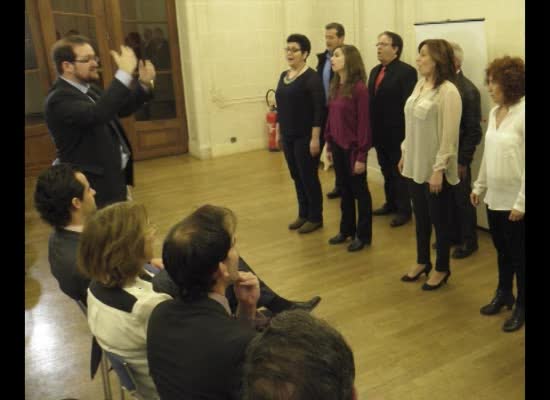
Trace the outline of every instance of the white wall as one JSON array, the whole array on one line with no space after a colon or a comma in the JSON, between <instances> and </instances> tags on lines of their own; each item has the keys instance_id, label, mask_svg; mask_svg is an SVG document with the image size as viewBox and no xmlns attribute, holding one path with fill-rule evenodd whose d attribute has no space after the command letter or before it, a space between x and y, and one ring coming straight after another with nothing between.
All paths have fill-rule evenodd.
<instances>
[{"instance_id":1,"label":"white wall","mask_svg":"<svg viewBox=\"0 0 550 400\"><path fill-rule=\"evenodd\" d=\"M282 49L287 35L296 32L306 34L312 42L312 55L308 60L309 66L316 67L315 54L324 50L324 25L329 22L340 22L346 27L346 42L357 46L361 52L368 72L377 64L375 49L377 35L384 30L393 30L404 38L403 60L414 66L416 57L414 23L449 19L486 18L489 60L505 54L524 56L525 4L518 0L468 0L456 1L434 0L338 0L176 0L179 38L189 129L189 146L191 154L200 158L212 157L268 147L264 118L266 110L264 96L267 89L275 87L279 74L286 66ZM373 152L369 159L370 172L376 172L378 166ZM238 140L231 144L230 137L234 137Z\"/></svg>"}]
</instances>

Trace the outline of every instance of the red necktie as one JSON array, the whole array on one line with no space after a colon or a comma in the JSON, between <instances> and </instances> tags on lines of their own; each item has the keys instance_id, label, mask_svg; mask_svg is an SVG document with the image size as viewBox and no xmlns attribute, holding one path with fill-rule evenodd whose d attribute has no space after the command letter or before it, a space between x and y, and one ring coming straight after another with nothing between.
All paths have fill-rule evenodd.
<instances>
[{"instance_id":1,"label":"red necktie","mask_svg":"<svg viewBox=\"0 0 550 400\"><path fill-rule=\"evenodd\" d=\"M380 84L383 79L385 74L386 66L383 66L376 79L375 84L375 94L376 92L377 91Z\"/></svg>"}]
</instances>

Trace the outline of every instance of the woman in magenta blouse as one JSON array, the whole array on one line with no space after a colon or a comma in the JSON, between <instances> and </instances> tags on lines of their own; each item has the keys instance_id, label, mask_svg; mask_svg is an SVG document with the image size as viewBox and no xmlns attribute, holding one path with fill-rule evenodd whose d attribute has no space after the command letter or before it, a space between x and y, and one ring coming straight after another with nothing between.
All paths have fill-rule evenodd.
<instances>
[{"instance_id":1,"label":"woman in magenta blouse","mask_svg":"<svg viewBox=\"0 0 550 400\"><path fill-rule=\"evenodd\" d=\"M372 238L372 204L366 178L366 169L367 155L372 143L369 114L368 93L366 83L366 73L360 53L354 45L343 45L335 49L331 60L332 68L335 73L330 85L329 100L328 106L329 110L325 131L327 158L332 161L338 181L342 182L341 211L341 220L338 234L329 240L329 244L339 244L345 242L348 237L354 238L348 247L349 252L361 250L365 245L370 245Z\"/></svg>"}]
</instances>

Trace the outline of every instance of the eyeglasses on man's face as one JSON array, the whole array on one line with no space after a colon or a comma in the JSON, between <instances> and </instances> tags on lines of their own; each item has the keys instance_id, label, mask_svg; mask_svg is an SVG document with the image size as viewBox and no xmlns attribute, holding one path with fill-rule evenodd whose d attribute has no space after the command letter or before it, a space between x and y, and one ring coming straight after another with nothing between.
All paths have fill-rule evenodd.
<instances>
[{"instance_id":1,"label":"eyeglasses on man's face","mask_svg":"<svg viewBox=\"0 0 550 400\"><path fill-rule=\"evenodd\" d=\"M92 61L94 61L97 63L99 63L100 60L98 56L91 56L81 59L77 59L72 62L79 63L88 63Z\"/></svg>"},{"instance_id":2,"label":"eyeglasses on man's face","mask_svg":"<svg viewBox=\"0 0 550 400\"><path fill-rule=\"evenodd\" d=\"M282 49L286 52L285 53L291 52L292 53L296 53L301 51L301 49L299 48L284 47L286 48Z\"/></svg>"}]
</instances>

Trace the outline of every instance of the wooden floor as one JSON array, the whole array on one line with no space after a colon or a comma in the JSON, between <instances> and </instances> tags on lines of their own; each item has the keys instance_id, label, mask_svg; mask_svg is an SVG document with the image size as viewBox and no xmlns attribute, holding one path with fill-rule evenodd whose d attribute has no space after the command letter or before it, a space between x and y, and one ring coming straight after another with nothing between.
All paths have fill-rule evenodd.
<instances>
[{"instance_id":1,"label":"wooden floor","mask_svg":"<svg viewBox=\"0 0 550 400\"><path fill-rule=\"evenodd\" d=\"M237 235L240 254L267 284L284 297L301 301L320 294L323 299L314 313L334 325L346 338L354 351L356 367L356 385L360 399L512 400L524 398L525 330L506 334L500 329L510 311L491 317L481 316L478 308L492 298L496 283L496 255L488 233L479 231L479 251L467 259L451 261L452 275L447 286L435 292L425 292L420 289L423 279L416 283L402 283L399 278L415 260L415 239L413 222L398 228L389 228L390 217L374 217L372 247L356 253L348 253L344 246L330 246L326 241L338 231L339 200L324 200L324 228L307 236L286 229L297 213L294 189L282 153L255 152L200 162L187 155L139 162L136 166L136 187L133 197L147 206L151 219L160 227L155 249L159 255L163 237L171 226L197 207L206 203L227 206L235 211L238 218ZM57 400L71 396L82 400L103 399L100 378L91 381L89 377L90 336L85 319L75 303L59 291L56 281L50 274L47 259L47 238L51 229L40 221L32 205L33 179L26 179L25 241L26 279L25 292L26 400ZM369 179L374 208L383 203L383 190L379 180ZM324 193L332 189L334 178L333 171L319 171Z\"/></svg>"}]
</instances>

